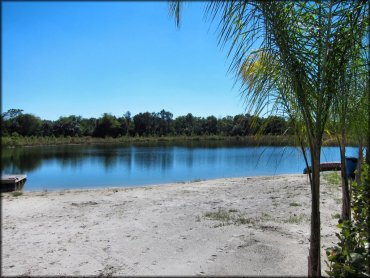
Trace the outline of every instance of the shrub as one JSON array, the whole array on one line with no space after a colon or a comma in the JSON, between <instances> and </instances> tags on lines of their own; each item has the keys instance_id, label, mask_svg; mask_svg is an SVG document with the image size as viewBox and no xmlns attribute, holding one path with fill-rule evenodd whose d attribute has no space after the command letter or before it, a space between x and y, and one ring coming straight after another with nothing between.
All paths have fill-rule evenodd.
<instances>
[{"instance_id":1,"label":"shrub","mask_svg":"<svg viewBox=\"0 0 370 278\"><path fill-rule=\"evenodd\" d=\"M361 177L361 182L359 183L354 182L352 186L352 198L351 202L352 218L353 219L344 221L339 219L337 227L340 229L340 233L335 233L339 240L336 246L327 249L326 252L329 262L326 261L330 271L326 271L329 276L333 277L366 276L365 273L370 271L366 267L366 263L370 256L369 249L367 221L369 210L369 205L370 201L368 191L370 188L370 182L368 174L368 165L364 165Z\"/></svg>"}]
</instances>

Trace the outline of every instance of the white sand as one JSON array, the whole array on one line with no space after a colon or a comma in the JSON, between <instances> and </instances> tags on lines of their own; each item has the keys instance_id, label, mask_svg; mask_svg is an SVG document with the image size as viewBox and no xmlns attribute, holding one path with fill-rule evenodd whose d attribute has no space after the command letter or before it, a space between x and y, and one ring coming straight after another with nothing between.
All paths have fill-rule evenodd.
<instances>
[{"instance_id":1,"label":"white sand","mask_svg":"<svg viewBox=\"0 0 370 278\"><path fill-rule=\"evenodd\" d=\"M307 261L309 242L310 188L306 175L282 175L270 177L232 178L135 188L46 192L30 192L18 197L8 193L2 195L2 275L181 275L307 275ZM335 234L337 221L332 215L341 211L337 200L341 197L339 187L326 185L323 180L321 192L322 245L326 247L337 241ZM231 219L223 221L210 219L208 213L221 210ZM322 266L324 270L326 255L322 247Z\"/></svg>"}]
</instances>

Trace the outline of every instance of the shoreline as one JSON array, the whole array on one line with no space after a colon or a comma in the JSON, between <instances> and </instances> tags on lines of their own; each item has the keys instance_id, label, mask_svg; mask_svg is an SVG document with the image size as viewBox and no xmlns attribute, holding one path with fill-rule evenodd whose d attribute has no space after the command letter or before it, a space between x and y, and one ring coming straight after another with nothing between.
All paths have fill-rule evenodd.
<instances>
[{"instance_id":1,"label":"shoreline","mask_svg":"<svg viewBox=\"0 0 370 278\"><path fill-rule=\"evenodd\" d=\"M161 275L291 275L306 276L309 240L310 189L307 176L302 174L260 176L206 180L135 187L113 187L101 189L81 189L41 192L26 192L17 197L2 192L3 239L2 254L2 271L3 275ZM323 178L321 189L322 246L328 247L337 241L335 236L337 220L332 216L340 211L340 186L329 185ZM322 265L324 274L326 255L322 247Z\"/></svg>"},{"instance_id":2,"label":"shoreline","mask_svg":"<svg viewBox=\"0 0 370 278\"><path fill-rule=\"evenodd\" d=\"M214 182L221 182L225 180L232 179L240 179L261 178L265 178L267 177L272 179L276 177L293 176L303 176L301 175L307 176L307 181L308 179L307 174L297 173L292 174L285 174L267 175L245 176L241 176L220 178L202 179L198 179L187 181L170 182L162 183L158 183L139 185L115 186L83 188L59 189L51 190L53 189L39 190L25 191L21 191L21 195L28 195L44 193L80 193L94 191L100 191L102 192L108 190L121 190L119 191L130 190L140 188L162 187L171 186L192 184L196 184L201 182L205 182L209 183ZM12 192L4 192L0 194L12 194Z\"/></svg>"}]
</instances>

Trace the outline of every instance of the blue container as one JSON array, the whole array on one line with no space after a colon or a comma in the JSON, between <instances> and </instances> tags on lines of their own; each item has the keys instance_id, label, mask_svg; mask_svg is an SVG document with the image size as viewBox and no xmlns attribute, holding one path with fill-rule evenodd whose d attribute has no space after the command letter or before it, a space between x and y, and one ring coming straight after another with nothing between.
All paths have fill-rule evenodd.
<instances>
[{"instance_id":1,"label":"blue container","mask_svg":"<svg viewBox=\"0 0 370 278\"><path fill-rule=\"evenodd\" d=\"M357 167L357 165L358 159L355 157L345 157L346 161L346 173L347 177L349 177L353 179L355 178L355 174L354 173Z\"/></svg>"}]
</instances>

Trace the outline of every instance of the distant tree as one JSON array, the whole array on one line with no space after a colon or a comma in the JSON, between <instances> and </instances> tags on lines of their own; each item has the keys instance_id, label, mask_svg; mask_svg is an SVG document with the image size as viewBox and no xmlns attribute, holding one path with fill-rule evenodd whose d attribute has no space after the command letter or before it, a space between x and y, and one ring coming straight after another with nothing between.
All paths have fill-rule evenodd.
<instances>
[{"instance_id":1,"label":"distant tree","mask_svg":"<svg viewBox=\"0 0 370 278\"><path fill-rule=\"evenodd\" d=\"M122 116L124 117L120 117L117 119L120 124L120 128L119 135L124 136L126 136L128 133L129 122L127 121L126 117Z\"/></svg>"},{"instance_id":2,"label":"distant tree","mask_svg":"<svg viewBox=\"0 0 370 278\"><path fill-rule=\"evenodd\" d=\"M214 135L218 133L217 126L217 118L214 116L209 116L205 119L204 123L204 127L203 129L205 133L206 134L212 134Z\"/></svg>"},{"instance_id":3,"label":"distant tree","mask_svg":"<svg viewBox=\"0 0 370 278\"><path fill-rule=\"evenodd\" d=\"M264 129L263 129L265 134L278 135L284 134L287 128L287 125L285 119L281 117L275 116L269 116L265 121Z\"/></svg>"},{"instance_id":4,"label":"distant tree","mask_svg":"<svg viewBox=\"0 0 370 278\"><path fill-rule=\"evenodd\" d=\"M60 117L54 124L54 133L59 136L79 136L82 134L81 125L82 117L80 116L70 115L72 116L64 117Z\"/></svg>"},{"instance_id":5,"label":"distant tree","mask_svg":"<svg viewBox=\"0 0 370 278\"><path fill-rule=\"evenodd\" d=\"M124 116L127 122L130 122L131 120L131 113L132 112L128 111L124 114Z\"/></svg>"},{"instance_id":6,"label":"distant tree","mask_svg":"<svg viewBox=\"0 0 370 278\"><path fill-rule=\"evenodd\" d=\"M140 136L145 135L143 136L147 136L151 134L151 132L153 124L153 118L151 113L147 112L143 113L140 113L136 115L133 117L133 121L135 126L135 133L136 133Z\"/></svg>"},{"instance_id":7,"label":"distant tree","mask_svg":"<svg viewBox=\"0 0 370 278\"><path fill-rule=\"evenodd\" d=\"M143 113L138 113L140 114L137 114L133 117L134 127L135 134L137 134L140 136L145 135L147 128L148 120L147 122Z\"/></svg>"},{"instance_id":8,"label":"distant tree","mask_svg":"<svg viewBox=\"0 0 370 278\"><path fill-rule=\"evenodd\" d=\"M174 131L176 135L181 135L185 134L186 125L185 116L178 116L174 121Z\"/></svg>"},{"instance_id":9,"label":"distant tree","mask_svg":"<svg viewBox=\"0 0 370 278\"><path fill-rule=\"evenodd\" d=\"M249 115L243 116L245 115L240 114L233 117L235 118L233 120L234 126L231 132L231 135L235 136L235 135L239 136L246 135L251 135L251 128L250 119Z\"/></svg>"},{"instance_id":10,"label":"distant tree","mask_svg":"<svg viewBox=\"0 0 370 278\"><path fill-rule=\"evenodd\" d=\"M134 120L131 120L128 125L128 135L131 136L135 136L136 134L135 125L133 121Z\"/></svg>"},{"instance_id":11,"label":"distant tree","mask_svg":"<svg viewBox=\"0 0 370 278\"><path fill-rule=\"evenodd\" d=\"M187 135L192 135L193 131L194 117L192 114L193 113L188 113L185 117L185 126L186 124L185 133Z\"/></svg>"},{"instance_id":12,"label":"distant tree","mask_svg":"<svg viewBox=\"0 0 370 278\"><path fill-rule=\"evenodd\" d=\"M9 109L8 111L2 114L2 118L7 119L11 119L16 117L22 114L23 112L23 110L21 109Z\"/></svg>"},{"instance_id":13,"label":"distant tree","mask_svg":"<svg viewBox=\"0 0 370 278\"><path fill-rule=\"evenodd\" d=\"M1 114L1 134L2 136L6 136L11 134L14 132L16 132L17 125L15 121L15 118L18 116L22 114L23 110L19 109L9 109L8 111Z\"/></svg>"},{"instance_id":14,"label":"distant tree","mask_svg":"<svg viewBox=\"0 0 370 278\"><path fill-rule=\"evenodd\" d=\"M41 131L42 122L40 118L35 116L31 114L20 114L14 118L14 128L17 133L23 136L27 136L40 135Z\"/></svg>"},{"instance_id":15,"label":"distant tree","mask_svg":"<svg viewBox=\"0 0 370 278\"><path fill-rule=\"evenodd\" d=\"M235 136L242 136L255 134L264 124L269 126L265 129L268 134L279 134L283 132L288 125L288 123L284 118L272 117L265 119L247 114L243 115L229 116L217 119L215 116L197 117L189 113L183 116L178 116L175 120L171 112L162 109L159 113L151 112L139 113L132 118L129 111L118 118L110 114L106 113L99 119L93 118L83 118L80 116L71 115L66 117L59 117L57 121L41 120L37 117L41 122L40 130L36 133L32 132L32 135L38 134L44 136L89 136L104 137L109 136L113 137L122 136L158 136L181 135L194 136L212 135ZM25 130L21 131L21 127L24 123L24 118L30 118L29 114L22 114L21 110L15 110L8 113L3 113L1 119L1 129L3 137L14 133L19 134L25 134Z\"/></svg>"},{"instance_id":16,"label":"distant tree","mask_svg":"<svg viewBox=\"0 0 370 278\"><path fill-rule=\"evenodd\" d=\"M168 135L171 131L171 127L173 115L171 112L165 111L163 108L159 113L160 118L160 122L159 135Z\"/></svg>"},{"instance_id":17,"label":"distant tree","mask_svg":"<svg viewBox=\"0 0 370 278\"><path fill-rule=\"evenodd\" d=\"M107 113L104 113L102 117L97 120L96 127L94 131L93 135L97 137L104 137L108 136L112 137L116 137L119 135L120 131L120 123L115 116L112 115Z\"/></svg>"},{"instance_id":18,"label":"distant tree","mask_svg":"<svg viewBox=\"0 0 370 278\"><path fill-rule=\"evenodd\" d=\"M217 124L217 129L220 135L227 136L231 135L231 131L233 127L233 117L229 116L226 116L226 117L218 119Z\"/></svg>"},{"instance_id":19,"label":"distant tree","mask_svg":"<svg viewBox=\"0 0 370 278\"><path fill-rule=\"evenodd\" d=\"M53 130L54 132L54 125L52 121L48 120L42 120L41 129L41 135L44 136L50 136L54 135Z\"/></svg>"},{"instance_id":20,"label":"distant tree","mask_svg":"<svg viewBox=\"0 0 370 278\"><path fill-rule=\"evenodd\" d=\"M174 122L175 132L178 135L187 135L189 136L193 134L194 129L193 127L195 126L194 123L196 120L192 114L190 113L189 113L185 116L180 116L176 118ZM201 131L198 132L201 133Z\"/></svg>"},{"instance_id":21,"label":"distant tree","mask_svg":"<svg viewBox=\"0 0 370 278\"><path fill-rule=\"evenodd\" d=\"M81 118L80 124L81 130L81 134L84 136L92 136L94 132L96 125L97 119L95 118L91 118L87 119L83 118L82 120Z\"/></svg>"}]
</instances>

